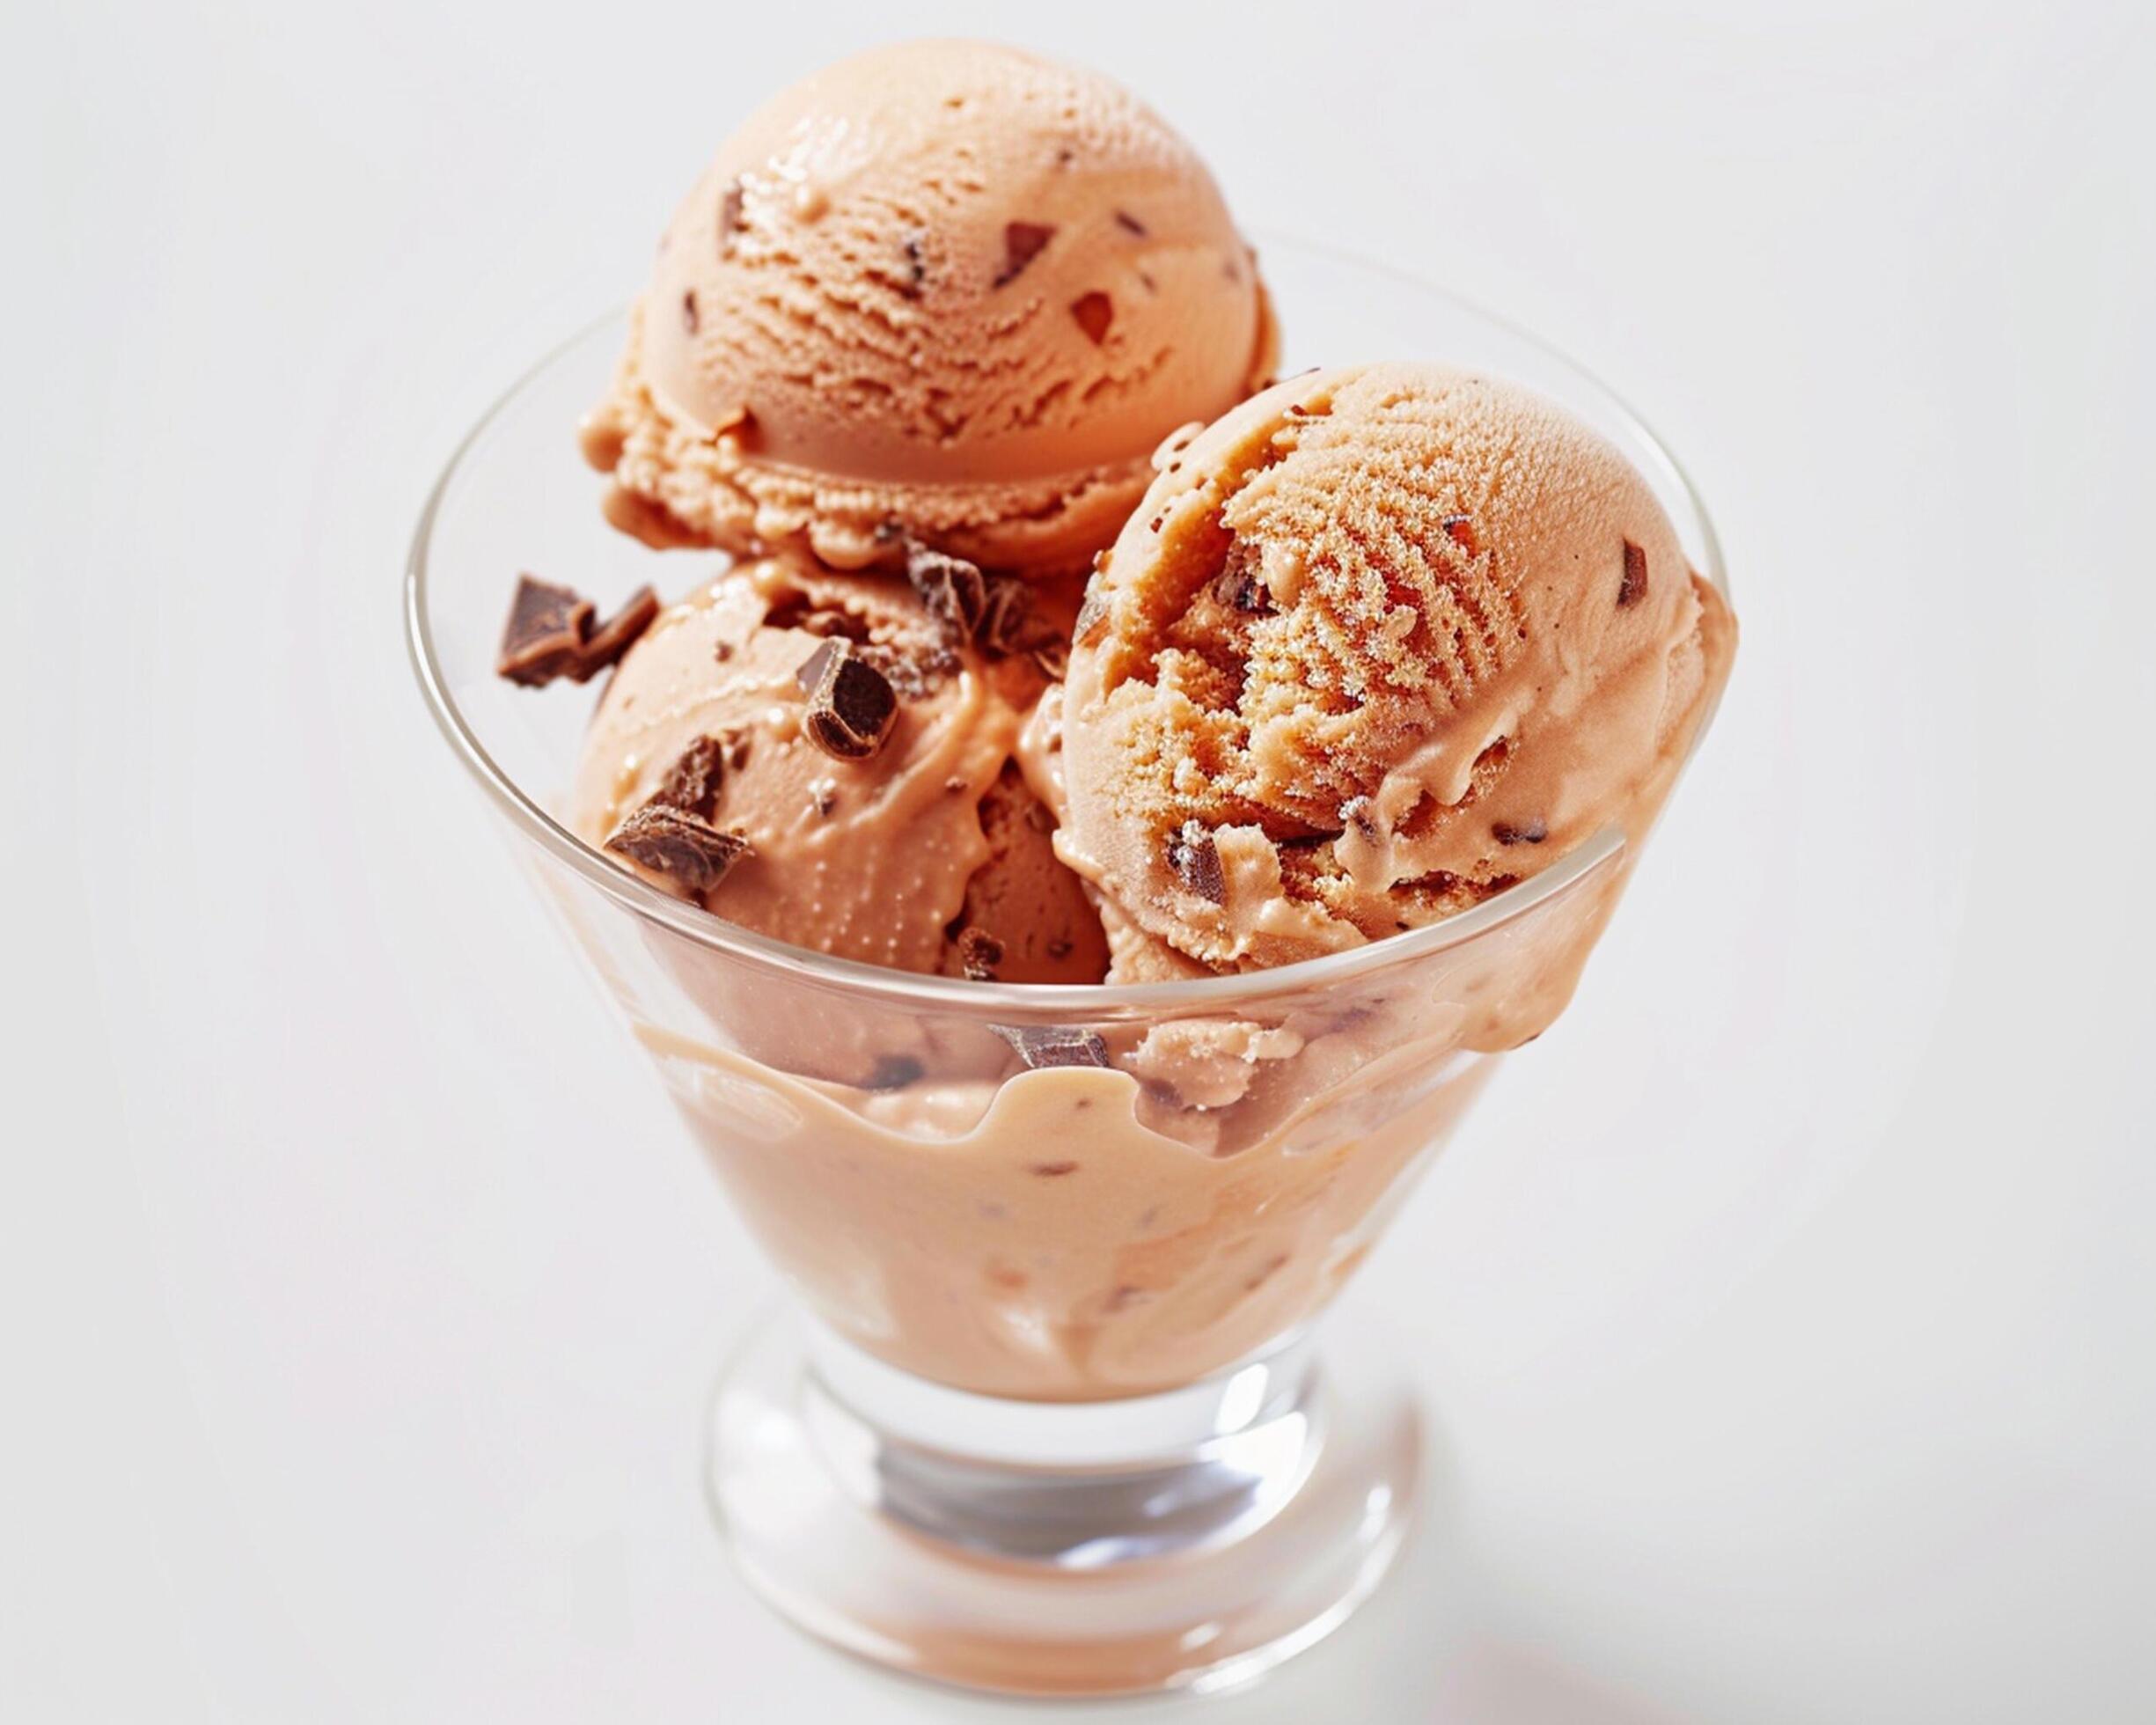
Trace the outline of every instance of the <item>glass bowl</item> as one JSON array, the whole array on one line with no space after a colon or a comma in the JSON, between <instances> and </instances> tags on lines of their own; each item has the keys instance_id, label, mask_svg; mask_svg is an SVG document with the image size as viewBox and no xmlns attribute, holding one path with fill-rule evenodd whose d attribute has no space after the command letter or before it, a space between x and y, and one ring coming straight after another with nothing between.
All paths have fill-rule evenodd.
<instances>
[{"instance_id":1,"label":"glass bowl","mask_svg":"<svg viewBox=\"0 0 2156 1725\"><path fill-rule=\"evenodd\" d=\"M1412 1398L1380 1347L1313 1330L1503 1053L1539 1032L1565 1004L1636 854L1613 829L1466 914L1408 935L1273 972L1117 988L998 985L902 973L820 956L732 926L620 869L555 818L591 699L510 686L493 672L504 606L519 569L576 586L606 609L642 584L675 593L710 576L717 554L652 551L606 527L574 429L606 386L623 327L609 315L540 360L473 428L427 502L411 554L406 598L412 658L448 745L503 821L514 853L650 1055L694 1138L796 1296L752 1332L715 1393L707 1444L709 1496L741 1572L787 1618L858 1655L974 1688L1072 1695L1242 1683L1334 1628L1383 1575L1415 1507L1422 1439ZM1425 357L1487 368L1550 394L1613 440L1655 489L1698 570L1722 584L1712 527L1675 460L1619 400L1577 367L1507 324L1400 273L1313 246L1276 240L1263 251L1293 370L1312 363Z\"/></svg>"}]
</instances>

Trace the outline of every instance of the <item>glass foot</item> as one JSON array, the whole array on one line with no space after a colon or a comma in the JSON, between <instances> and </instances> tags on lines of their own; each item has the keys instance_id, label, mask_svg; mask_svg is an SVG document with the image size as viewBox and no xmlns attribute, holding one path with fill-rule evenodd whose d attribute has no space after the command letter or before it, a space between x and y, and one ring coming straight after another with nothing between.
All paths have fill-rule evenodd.
<instances>
[{"instance_id":1,"label":"glass foot","mask_svg":"<svg viewBox=\"0 0 2156 1725\"><path fill-rule=\"evenodd\" d=\"M922 1677L975 1689L1049 1696L1223 1689L1245 1683L1327 1634L1373 1591L1398 1551L1417 1497L1422 1428L1406 1384L1376 1346L1330 1337L1321 1362L1304 1337L1261 1361L1168 1394L1104 1403L1015 1403L947 1390L884 1366L796 1312L762 1325L726 1372L713 1402L705 1475L713 1507L741 1572L767 1603L803 1629L851 1653Z\"/></svg>"}]
</instances>

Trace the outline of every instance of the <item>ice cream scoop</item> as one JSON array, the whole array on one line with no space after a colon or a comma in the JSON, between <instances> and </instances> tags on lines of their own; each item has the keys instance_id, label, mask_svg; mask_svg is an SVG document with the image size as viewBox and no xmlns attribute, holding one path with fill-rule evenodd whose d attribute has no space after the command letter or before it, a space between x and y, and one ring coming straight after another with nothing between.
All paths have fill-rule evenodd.
<instances>
[{"instance_id":1,"label":"ice cream scoop","mask_svg":"<svg viewBox=\"0 0 2156 1725\"><path fill-rule=\"evenodd\" d=\"M1059 850L1144 933L1215 969L1277 965L1423 925L1488 898L1611 825L1642 838L1729 668L1735 627L1720 594L1696 576L1648 484L1599 435L1532 393L1484 375L1422 363L1307 373L1251 399L1162 459L1162 470L1094 577L1077 625L1062 724L1067 810Z\"/></svg>"},{"instance_id":2,"label":"ice cream scoop","mask_svg":"<svg viewBox=\"0 0 2156 1725\"><path fill-rule=\"evenodd\" d=\"M1178 423L1214 418L1258 387L1274 361L1272 315L1253 262L1209 173L1187 143L1128 92L1105 78L988 43L929 41L880 49L834 64L780 94L730 138L668 227L611 395L585 426L586 454L612 475L609 515L654 543L705 542L735 551L798 546L841 568L889 562L898 534L999 569L1074 570L1110 541L1147 482L1146 456Z\"/></svg>"},{"instance_id":3,"label":"ice cream scoop","mask_svg":"<svg viewBox=\"0 0 2156 1725\"><path fill-rule=\"evenodd\" d=\"M737 566L656 617L620 663L589 729L569 799L574 830L649 879L728 920L806 948L905 970L1024 982L1097 982L1107 963L1101 925L1076 877L1052 855L1052 818L1012 763L1018 731L1047 679L1031 658L957 638L904 582L832 573L800 560L773 558Z\"/></svg>"}]
</instances>

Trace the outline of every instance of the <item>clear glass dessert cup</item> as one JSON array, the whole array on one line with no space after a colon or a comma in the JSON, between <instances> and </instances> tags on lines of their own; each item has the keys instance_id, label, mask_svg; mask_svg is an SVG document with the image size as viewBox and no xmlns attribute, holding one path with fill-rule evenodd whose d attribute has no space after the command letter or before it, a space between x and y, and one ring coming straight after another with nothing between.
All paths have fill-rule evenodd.
<instances>
[{"instance_id":1,"label":"clear glass dessert cup","mask_svg":"<svg viewBox=\"0 0 2156 1725\"><path fill-rule=\"evenodd\" d=\"M444 736L505 822L514 850L649 1052L693 1134L796 1296L748 1339L715 1395L706 1453L710 1499L741 1572L778 1611L867 1659L962 1685L1033 1693L1102 1693L1240 1684L1329 1633L1375 1587L1397 1550L1416 1502L1422 1438L1412 1398L1363 1324L1319 1339L1313 1329L1505 1051L1534 1036L1560 1010L1620 890L1633 854L1614 829L1462 916L1365 948L1267 973L1134 987L1044 988L920 977L832 959L739 929L656 890L577 840L549 811L573 764L590 696L513 688L492 672L507 595L519 569L573 584L607 606L642 582L677 593L709 569L709 554L652 552L605 527L574 447L576 420L602 393L620 337L610 317L542 360L475 427L429 500L409 561L407 620L418 676ZM1278 241L1262 252L1294 364L1417 356L1487 367L1551 394L1611 437L1655 488L1702 574L1724 579L1711 524L1676 462L1621 403L1579 369L1507 325L1392 270Z\"/></svg>"}]
</instances>

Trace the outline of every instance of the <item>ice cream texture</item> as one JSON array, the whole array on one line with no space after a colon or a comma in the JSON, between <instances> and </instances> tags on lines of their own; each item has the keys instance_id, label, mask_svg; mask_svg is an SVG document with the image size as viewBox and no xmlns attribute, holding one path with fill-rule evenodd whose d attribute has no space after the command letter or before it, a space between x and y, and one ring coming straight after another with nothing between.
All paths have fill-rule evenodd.
<instances>
[{"instance_id":1,"label":"ice cream texture","mask_svg":"<svg viewBox=\"0 0 2156 1725\"><path fill-rule=\"evenodd\" d=\"M1052 855L1050 817L1014 763L1020 728L1047 679L1032 658L956 642L904 582L839 574L796 559L768 558L729 569L656 617L621 662L589 729L568 802L573 829L656 884L734 922L806 948L903 970L1033 982L1097 982L1106 965L1102 927L1076 877ZM852 759L814 733L815 703L803 672L820 652L840 650L891 691L888 734L865 757ZM680 834L727 851L713 870L683 867L663 841ZM632 841L640 825L653 829L647 847Z\"/></svg>"},{"instance_id":2,"label":"ice cream texture","mask_svg":"<svg viewBox=\"0 0 2156 1725\"><path fill-rule=\"evenodd\" d=\"M1695 575L1652 488L1606 440L1544 399L1492 378L1433 364L1393 364L1311 372L1263 393L1162 454L1162 471L1094 578L1077 626L1063 713L1067 806L1058 848L1140 931L1214 969L1250 969L1303 959L1423 925L1487 899L1610 826L1643 838L1728 669L1735 628L1720 594Z\"/></svg>"},{"instance_id":3,"label":"ice cream texture","mask_svg":"<svg viewBox=\"0 0 2156 1725\"><path fill-rule=\"evenodd\" d=\"M1177 424L1214 417L1259 385L1274 363L1272 319L1254 262L1204 164L1159 117L1109 79L991 44L930 40L881 49L837 63L781 93L730 138L668 227L611 395L586 424L586 455L612 475L609 515L653 543L805 548L835 567L889 563L898 533L997 569L1077 569L1112 537L1147 483L1148 452Z\"/></svg>"}]
</instances>

